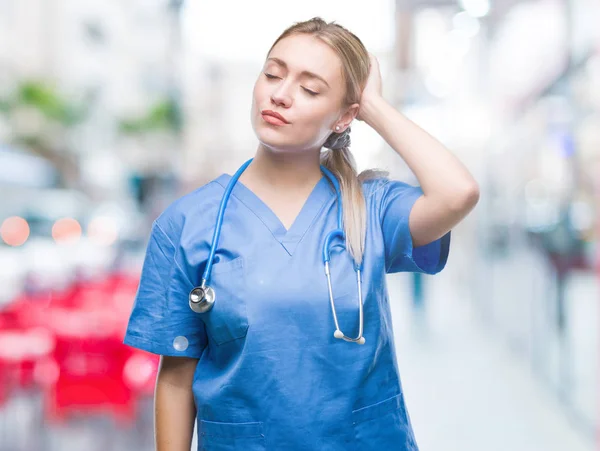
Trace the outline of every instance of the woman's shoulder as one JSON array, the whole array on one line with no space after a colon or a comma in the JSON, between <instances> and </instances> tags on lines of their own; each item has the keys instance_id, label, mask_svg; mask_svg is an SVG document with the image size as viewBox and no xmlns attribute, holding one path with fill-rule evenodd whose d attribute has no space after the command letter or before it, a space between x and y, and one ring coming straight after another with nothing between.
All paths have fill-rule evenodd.
<instances>
[{"instance_id":1,"label":"woman's shoulder","mask_svg":"<svg viewBox=\"0 0 600 451\"><path fill-rule=\"evenodd\" d=\"M367 205L374 207L374 211L380 211L389 202L395 199L411 199L417 194L422 193L420 186L414 186L407 182L391 178L387 172L376 170L374 171L366 171L362 173L360 177L364 195Z\"/></svg>"}]
</instances>

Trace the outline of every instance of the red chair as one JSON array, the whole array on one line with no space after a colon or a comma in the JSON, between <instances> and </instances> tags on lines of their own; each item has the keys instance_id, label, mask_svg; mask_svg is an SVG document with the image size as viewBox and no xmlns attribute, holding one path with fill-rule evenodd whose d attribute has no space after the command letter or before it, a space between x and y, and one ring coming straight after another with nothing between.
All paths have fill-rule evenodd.
<instances>
[{"instance_id":1,"label":"red chair","mask_svg":"<svg viewBox=\"0 0 600 451\"><path fill-rule=\"evenodd\" d=\"M2 328L0 332L0 376L4 390L4 398L13 390L33 388L36 384L36 367L39 362L52 354L55 344L54 337L46 330L42 328L16 329Z\"/></svg>"},{"instance_id":2,"label":"red chair","mask_svg":"<svg viewBox=\"0 0 600 451\"><path fill-rule=\"evenodd\" d=\"M123 368L132 353L114 333L115 328L113 322L106 320L113 314L109 312L54 309L50 317L57 340L53 357L59 370L57 380L46 390L46 415L50 421L62 421L71 413L76 411L93 412L105 412L113 415L119 425L130 425L135 420L135 397L132 389L123 380Z\"/></svg>"},{"instance_id":3,"label":"red chair","mask_svg":"<svg viewBox=\"0 0 600 451\"><path fill-rule=\"evenodd\" d=\"M86 413L108 412L123 426L130 424L135 420L137 400L153 393L158 365L158 356L137 351L123 344L122 339L137 287L139 277L114 272L103 280L80 281L64 289L40 296L28 295L21 296L0 312L0 404L6 400L14 388L39 387L43 391L46 419L51 422L60 422L73 412Z\"/></svg>"}]
</instances>

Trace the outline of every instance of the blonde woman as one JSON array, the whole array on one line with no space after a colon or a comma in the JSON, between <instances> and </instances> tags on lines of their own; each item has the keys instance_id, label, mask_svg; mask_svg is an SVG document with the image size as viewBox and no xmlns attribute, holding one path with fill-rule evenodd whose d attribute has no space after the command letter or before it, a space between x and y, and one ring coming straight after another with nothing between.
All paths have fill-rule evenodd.
<instances>
[{"instance_id":1,"label":"blonde woman","mask_svg":"<svg viewBox=\"0 0 600 451\"><path fill-rule=\"evenodd\" d=\"M198 429L198 449L219 451L298 450L418 450L403 395L396 359L385 274L403 271L437 274L447 263L451 228L461 221L478 202L478 185L463 165L442 145L383 100L378 64L355 35L337 24L316 18L290 26L273 44L255 84L250 118L259 142L255 156L232 176L225 174L174 202L154 221L138 291L124 343L162 355L155 396L156 445L159 451L189 451L195 423ZM349 148L351 123L355 118L373 127L411 168L421 184L416 188L373 171L357 175Z\"/></svg>"}]
</instances>

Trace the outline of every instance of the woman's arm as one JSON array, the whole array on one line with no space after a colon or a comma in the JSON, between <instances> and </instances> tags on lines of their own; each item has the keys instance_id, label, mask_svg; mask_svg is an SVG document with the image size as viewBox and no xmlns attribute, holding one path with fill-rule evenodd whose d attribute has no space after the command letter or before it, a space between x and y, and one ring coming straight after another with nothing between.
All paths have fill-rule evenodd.
<instances>
[{"instance_id":1,"label":"woman's arm","mask_svg":"<svg viewBox=\"0 0 600 451\"><path fill-rule=\"evenodd\" d=\"M174 357L162 356L158 373L155 394L155 438L157 451L190 451L196 416L196 411L192 389L193 376L199 359L184 357Z\"/></svg>"},{"instance_id":2,"label":"woman's arm","mask_svg":"<svg viewBox=\"0 0 600 451\"><path fill-rule=\"evenodd\" d=\"M402 158L413 172L418 180L424 194L413 206L409 220L409 226L415 247L429 243L443 236L465 217L474 207L479 199L479 188L477 183L463 164L445 147L437 140L398 111L381 96L381 79L377 60L371 55L371 71L361 99L360 108L357 119L362 120L374 129Z\"/></svg>"}]
</instances>

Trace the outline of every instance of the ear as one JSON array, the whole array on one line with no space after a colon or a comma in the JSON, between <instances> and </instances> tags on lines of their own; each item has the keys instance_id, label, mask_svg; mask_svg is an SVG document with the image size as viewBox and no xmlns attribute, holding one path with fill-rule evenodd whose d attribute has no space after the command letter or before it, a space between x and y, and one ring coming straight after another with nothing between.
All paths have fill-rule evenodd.
<instances>
[{"instance_id":1,"label":"ear","mask_svg":"<svg viewBox=\"0 0 600 451\"><path fill-rule=\"evenodd\" d=\"M351 123L357 115L359 111L360 105L356 103L346 108L345 112L342 115L334 125L340 126L340 130L335 133L341 133L345 131L349 127Z\"/></svg>"}]
</instances>

